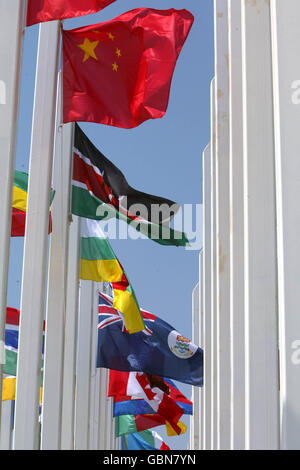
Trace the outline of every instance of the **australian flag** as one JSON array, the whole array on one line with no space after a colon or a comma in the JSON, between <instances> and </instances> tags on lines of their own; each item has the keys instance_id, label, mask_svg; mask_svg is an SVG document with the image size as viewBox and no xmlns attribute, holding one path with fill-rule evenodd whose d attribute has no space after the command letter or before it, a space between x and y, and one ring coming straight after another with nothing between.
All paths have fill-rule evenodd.
<instances>
[{"instance_id":1,"label":"australian flag","mask_svg":"<svg viewBox=\"0 0 300 470\"><path fill-rule=\"evenodd\" d=\"M121 314L113 306L113 299L104 294L99 293L99 302L98 341L97 367L123 371L139 371L168 378L196 386L203 386L203 350L183 336L167 323L151 313L141 309L146 329L140 332L132 334L127 333Z\"/></svg>"}]
</instances>

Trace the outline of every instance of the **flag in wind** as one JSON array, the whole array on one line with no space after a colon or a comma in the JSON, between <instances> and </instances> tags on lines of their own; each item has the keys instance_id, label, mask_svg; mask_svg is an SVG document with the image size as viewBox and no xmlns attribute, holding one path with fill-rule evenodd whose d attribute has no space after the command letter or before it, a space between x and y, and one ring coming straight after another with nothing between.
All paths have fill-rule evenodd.
<instances>
[{"instance_id":1,"label":"flag in wind","mask_svg":"<svg viewBox=\"0 0 300 470\"><path fill-rule=\"evenodd\" d=\"M123 173L96 148L76 123L75 125L74 154L72 190L72 213L76 215L97 220L115 217L125 221L132 227L160 244L167 245L184 246L189 244L185 234L170 228L169 223L179 209L179 205L168 199L144 193L133 188L129 185Z\"/></svg>"},{"instance_id":2,"label":"flag in wind","mask_svg":"<svg viewBox=\"0 0 300 470\"><path fill-rule=\"evenodd\" d=\"M95 13L114 2L116 0L28 0L27 19L27 26L42 22L54 20L60 20Z\"/></svg>"},{"instance_id":3,"label":"flag in wind","mask_svg":"<svg viewBox=\"0 0 300 470\"><path fill-rule=\"evenodd\" d=\"M82 121L95 122L125 128L134 128L149 119L161 118L165 114L168 104L171 82L177 59L188 35L194 19L192 14L186 10L157 10L149 8L137 8L104 23L63 31L63 122Z\"/></svg>"},{"instance_id":4,"label":"flag in wind","mask_svg":"<svg viewBox=\"0 0 300 470\"><path fill-rule=\"evenodd\" d=\"M154 414L154 411L145 399L138 398L134 395L129 395L129 391L127 387L128 381L128 376L133 372L125 372L110 370L109 373L109 383L108 396L114 396L114 401L113 416L116 416L129 414L133 415L146 414ZM185 397L170 379L161 379L169 390L169 395L180 407L183 411L184 414L193 415L193 403Z\"/></svg>"},{"instance_id":5,"label":"flag in wind","mask_svg":"<svg viewBox=\"0 0 300 470\"><path fill-rule=\"evenodd\" d=\"M156 414L163 417L170 424L177 434L181 434L181 430L177 423L183 414L183 411L171 397L157 386L151 386L149 379L145 373L141 372L134 372L128 375L128 380L127 387L128 395L135 396L142 398L147 401L147 402Z\"/></svg>"},{"instance_id":6,"label":"flag in wind","mask_svg":"<svg viewBox=\"0 0 300 470\"><path fill-rule=\"evenodd\" d=\"M94 220L81 218L81 261L80 278L84 280L90 280L98 282L108 282L112 283L114 295L113 305L120 311L128 332L133 333L139 332L145 328L143 320L134 291L121 265L115 255L108 241L102 231L100 226L100 222Z\"/></svg>"},{"instance_id":7,"label":"flag in wind","mask_svg":"<svg viewBox=\"0 0 300 470\"><path fill-rule=\"evenodd\" d=\"M20 171L15 171L14 180L13 193L12 210L12 214L11 237L23 237L25 233L27 202L28 178L28 174ZM49 234L52 230L51 210L49 212ZM51 189L50 202L50 207L54 197L55 191Z\"/></svg>"},{"instance_id":8,"label":"flag in wind","mask_svg":"<svg viewBox=\"0 0 300 470\"><path fill-rule=\"evenodd\" d=\"M3 381L2 400L14 400L15 398L17 363L18 345L19 331L20 315L20 311L14 308L7 307L6 314L5 339L5 363L3 368L3 372L4 376ZM43 359L42 357L41 370L41 375L43 371ZM44 342L42 347L44 348Z\"/></svg>"},{"instance_id":9,"label":"flag in wind","mask_svg":"<svg viewBox=\"0 0 300 470\"><path fill-rule=\"evenodd\" d=\"M121 445L123 450L170 450L170 448L163 440L159 434L154 431L150 430L146 430L138 433L134 433L127 435L122 436Z\"/></svg>"},{"instance_id":10,"label":"flag in wind","mask_svg":"<svg viewBox=\"0 0 300 470\"><path fill-rule=\"evenodd\" d=\"M139 371L173 379L185 383L197 386L203 386L203 351L180 333L173 327L158 317L140 308L145 324L145 329L131 336L124 330L122 317L113 304L113 299L104 294L99 293L99 302L98 343L97 366L120 371Z\"/></svg>"},{"instance_id":11,"label":"flag in wind","mask_svg":"<svg viewBox=\"0 0 300 470\"><path fill-rule=\"evenodd\" d=\"M130 434L139 432L159 426L164 425L166 426L166 431L168 436L174 436L178 435L173 429L171 425L161 416L157 414L148 414L146 415L124 415L116 417L116 437L120 437L126 434ZM182 422L178 421L178 425L181 431L180 434L184 434L187 429L186 425Z\"/></svg>"}]
</instances>

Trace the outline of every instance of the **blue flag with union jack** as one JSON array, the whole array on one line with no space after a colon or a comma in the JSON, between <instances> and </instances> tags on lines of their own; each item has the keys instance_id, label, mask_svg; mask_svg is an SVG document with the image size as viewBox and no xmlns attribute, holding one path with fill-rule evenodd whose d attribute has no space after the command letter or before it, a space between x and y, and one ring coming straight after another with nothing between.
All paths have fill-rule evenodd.
<instances>
[{"instance_id":1,"label":"blue flag with union jack","mask_svg":"<svg viewBox=\"0 0 300 470\"><path fill-rule=\"evenodd\" d=\"M113 308L113 299L105 294L99 293L98 343L97 366L120 371L139 371L168 378L196 386L203 386L203 351L166 322L146 310L140 309L145 323L145 330L132 334L128 334L121 313Z\"/></svg>"}]
</instances>

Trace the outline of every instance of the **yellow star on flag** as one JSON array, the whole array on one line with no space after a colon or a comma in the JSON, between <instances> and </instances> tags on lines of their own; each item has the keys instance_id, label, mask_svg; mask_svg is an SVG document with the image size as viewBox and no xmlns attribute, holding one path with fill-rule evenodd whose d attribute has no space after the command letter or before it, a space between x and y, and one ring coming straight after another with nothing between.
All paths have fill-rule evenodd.
<instances>
[{"instance_id":1,"label":"yellow star on flag","mask_svg":"<svg viewBox=\"0 0 300 470\"><path fill-rule=\"evenodd\" d=\"M116 54L119 58L121 55L121 50L118 48L116 48Z\"/></svg>"},{"instance_id":2,"label":"yellow star on flag","mask_svg":"<svg viewBox=\"0 0 300 470\"><path fill-rule=\"evenodd\" d=\"M83 57L83 62L84 62L89 59L90 56L96 60L98 60L98 58L95 53L95 49L99 43L99 41L92 41L92 43L89 39L85 38L83 43L77 46L85 52L84 59Z\"/></svg>"},{"instance_id":3,"label":"yellow star on flag","mask_svg":"<svg viewBox=\"0 0 300 470\"><path fill-rule=\"evenodd\" d=\"M112 65L113 71L118 71L118 67L119 67L117 63L115 61Z\"/></svg>"},{"instance_id":4,"label":"yellow star on flag","mask_svg":"<svg viewBox=\"0 0 300 470\"><path fill-rule=\"evenodd\" d=\"M109 39L114 40L115 36L114 38L114 35L110 32L108 33L107 34L109 38Z\"/></svg>"}]
</instances>

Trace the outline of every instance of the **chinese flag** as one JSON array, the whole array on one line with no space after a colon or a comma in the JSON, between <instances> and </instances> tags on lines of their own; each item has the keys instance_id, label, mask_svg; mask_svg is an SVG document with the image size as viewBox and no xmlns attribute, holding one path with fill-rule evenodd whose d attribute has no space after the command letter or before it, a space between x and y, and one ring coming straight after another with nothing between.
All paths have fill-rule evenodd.
<instances>
[{"instance_id":1,"label":"chinese flag","mask_svg":"<svg viewBox=\"0 0 300 470\"><path fill-rule=\"evenodd\" d=\"M116 0L28 0L27 21L27 26L42 22L54 20L60 20L95 13L104 8Z\"/></svg>"},{"instance_id":2,"label":"chinese flag","mask_svg":"<svg viewBox=\"0 0 300 470\"><path fill-rule=\"evenodd\" d=\"M178 56L188 35L194 19L192 14L186 10L157 10L146 8L137 8L107 22L76 29L63 31L63 122L82 121L95 122L125 128L134 128L149 119L161 118L165 113L167 108L172 77Z\"/></svg>"}]
</instances>

